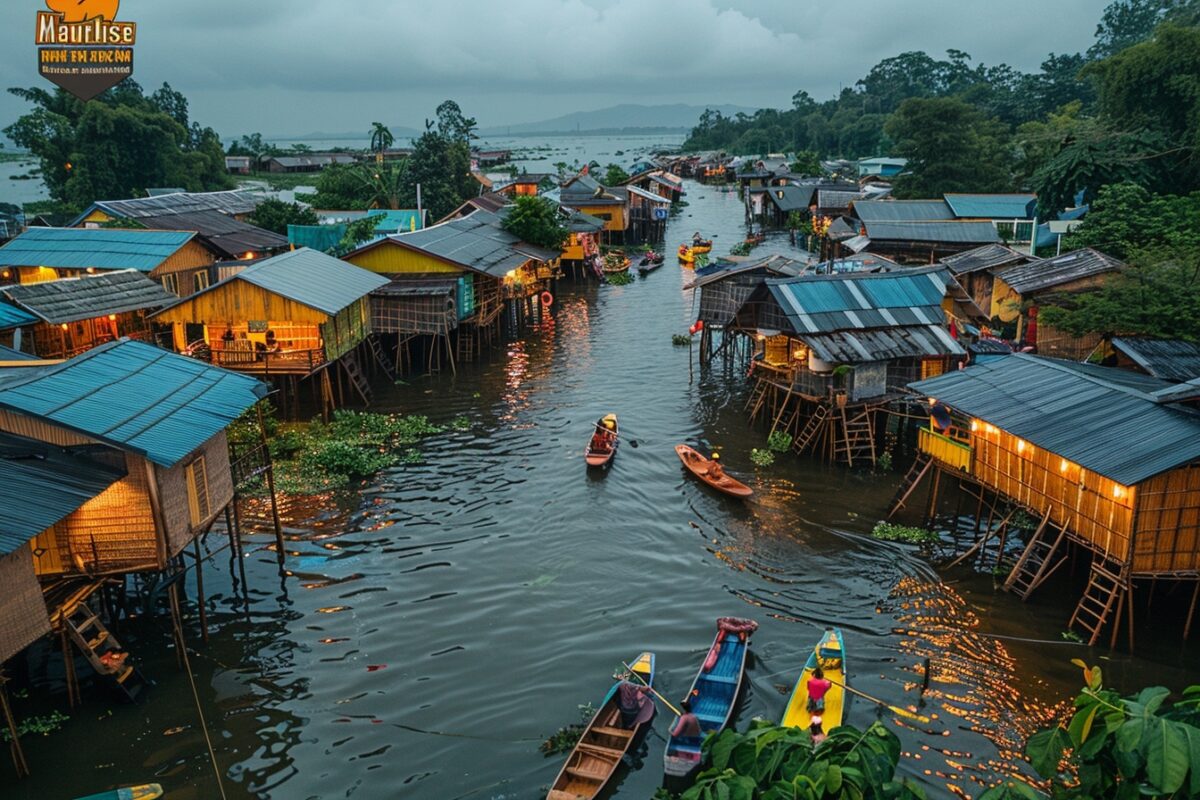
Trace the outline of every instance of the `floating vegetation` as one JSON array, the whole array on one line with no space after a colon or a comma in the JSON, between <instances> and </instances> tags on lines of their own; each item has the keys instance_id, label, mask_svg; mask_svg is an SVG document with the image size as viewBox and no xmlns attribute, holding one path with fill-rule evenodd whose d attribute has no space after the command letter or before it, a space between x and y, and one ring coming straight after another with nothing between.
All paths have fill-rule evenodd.
<instances>
[{"instance_id":1,"label":"floating vegetation","mask_svg":"<svg viewBox=\"0 0 1200 800\"><path fill-rule=\"evenodd\" d=\"M685 347L690 345L691 341L691 337L683 334L672 334L672 345L679 347Z\"/></svg>"},{"instance_id":2,"label":"floating vegetation","mask_svg":"<svg viewBox=\"0 0 1200 800\"><path fill-rule=\"evenodd\" d=\"M623 272L613 273L607 275L607 281L610 285L621 286L629 284L632 282L632 278L628 271Z\"/></svg>"},{"instance_id":3,"label":"floating vegetation","mask_svg":"<svg viewBox=\"0 0 1200 800\"><path fill-rule=\"evenodd\" d=\"M71 718L56 710L45 716L35 716L23 718L19 723L17 727L18 738L33 734L46 736L62 728L63 724ZM12 741L9 731L6 727L0 730L0 739L6 742Z\"/></svg>"},{"instance_id":4,"label":"floating vegetation","mask_svg":"<svg viewBox=\"0 0 1200 800\"><path fill-rule=\"evenodd\" d=\"M793 441L793 437L785 431L776 430L769 435L767 443L769 450L778 453L785 453L791 448Z\"/></svg>"},{"instance_id":5,"label":"floating vegetation","mask_svg":"<svg viewBox=\"0 0 1200 800\"><path fill-rule=\"evenodd\" d=\"M885 451L876 459L876 467L878 472L891 472L893 469L893 461L891 453L889 451Z\"/></svg>"},{"instance_id":6,"label":"floating vegetation","mask_svg":"<svg viewBox=\"0 0 1200 800\"><path fill-rule=\"evenodd\" d=\"M775 453L768 449L767 450L755 448L750 451L750 459L753 464L758 467L770 467L775 461Z\"/></svg>"},{"instance_id":7,"label":"floating vegetation","mask_svg":"<svg viewBox=\"0 0 1200 800\"><path fill-rule=\"evenodd\" d=\"M1061 631L1060 634L1061 639L1068 642L1078 643L1082 644L1084 641L1080 634L1072 630Z\"/></svg>"},{"instance_id":8,"label":"floating vegetation","mask_svg":"<svg viewBox=\"0 0 1200 800\"><path fill-rule=\"evenodd\" d=\"M579 712L579 722L561 728L542 743L540 749L546 756L566 753L572 750L579 741L583 734L589 721L595 716L596 709L589 703L578 706Z\"/></svg>"},{"instance_id":9,"label":"floating vegetation","mask_svg":"<svg viewBox=\"0 0 1200 800\"><path fill-rule=\"evenodd\" d=\"M932 544L940 541L939 535L935 532L922 528L897 525L885 522L878 522L871 533L872 537L884 541L917 544Z\"/></svg>"},{"instance_id":10,"label":"floating vegetation","mask_svg":"<svg viewBox=\"0 0 1200 800\"><path fill-rule=\"evenodd\" d=\"M470 419L464 415L460 415L451 421L450 426L453 430L462 432L470 430L471 426Z\"/></svg>"}]
</instances>

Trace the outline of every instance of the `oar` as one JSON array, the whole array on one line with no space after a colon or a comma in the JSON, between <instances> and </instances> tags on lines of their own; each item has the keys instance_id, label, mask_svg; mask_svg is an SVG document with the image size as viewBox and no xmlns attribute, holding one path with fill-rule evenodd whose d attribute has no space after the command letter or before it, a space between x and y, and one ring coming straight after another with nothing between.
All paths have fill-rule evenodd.
<instances>
[{"instance_id":1,"label":"oar","mask_svg":"<svg viewBox=\"0 0 1200 800\"><path fill-rule=\"evenodd\" d=\"M625 437L621 436L618 431L613 431L605 427L598 423L593 423L595 428L612 434L616 439L624 439ZM638 446L637 440L630 438L627 439L632 447L637 448Z\"/></svg>"},{"instance_id":2,"label":"oar","mask_svg":"<svg viewBox=\"0 0 1200 800\"><path fill-rule=\"evenodd\" d=\"M914 719L924 724L928 724L932 722L930 718L887 703L858 690L828 678L833 685L838 686L865 699L884 707L888 709L894 713L904 717Z\"/></svg>"},{"instance_id":3,"label":"oar","mask_svg":"<svg viewBox=\"0 0 1200 800\"><path fill-rule=\"evenodd\" d=\"M641 677L633 668L621 661L623 667L627 670L643 684L678 717L682 716L682 712L673 705L664 697Z\"/></svg>"}]
</instances>

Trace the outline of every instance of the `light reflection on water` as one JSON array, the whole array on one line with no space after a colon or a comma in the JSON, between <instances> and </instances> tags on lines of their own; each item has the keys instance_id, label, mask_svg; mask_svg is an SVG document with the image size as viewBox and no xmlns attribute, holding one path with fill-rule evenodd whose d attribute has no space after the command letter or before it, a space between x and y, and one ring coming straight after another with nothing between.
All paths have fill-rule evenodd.
<instances>
[{"instance_id":1,"label":"light reflection on water","mask_svg":"<svg viewBox=\"0 0 1200 800\"><path fill-rule=\"evenodd\" d=\"M769 469L755 470L748 454L765 436L746 427L739 370L689 371L689 350L669 341L691 323L693 297L681 288L689 274L671 264L625 287L558 287L554 315L486 361L382 391L379 408L426 415L439 424L466 415L471 427L422 442L422 463L395 468L356 490L282 502L290 575L277 578L269 526L253 521L249 609L233 595L227 554L206 571L213 639L193 660L230 798L531 798L543 795L561 762L537 751L542 739L577 717L579 704L599 702L616 662L648 647L658 652L659 684L669 698L685 691L710 641L715 616L751 615L761 623L739 719L780 716L800 666L825 625L840 625L846 633L851 677L863 692L937 718L928 727L890 722L913 757L903 767L938 796L963 795L1010 771L1021 740L1079 683L1067 661L1077 649L999 644L990 631L1057 639L1063 609L1025 605L976 583L948 588L913 550L867 539L900 477L855 473L785 456ZM161 631L135 646L159 684L144 707L110 709L94 692L63 733L30 747L36 778L17 787L15 797L74 797L120 781L161 780L172 800L215 794L187 685ZM724 250L744 236L737 196L689 186L691 206L671 225L667 249L699 228ZM721 447L729 470L747 477L758 497L741 504L713 494L687 476L671 448L678 442ZM609 410L621 416L623 445L609 472L585 474L580 454L594 420ZM644 768L621 773L615 797L647 798L658 784L666 716L661 714L640 755ZM76 771L55 768L67 735L89 742ZM849 720L863 727L877 716L871 704L855 700ZM918 703L921 659L933 662L930 692ZM1157 666L1126 659L1140 684ZM789 252L786 240L772 238L761 252Z\"/></svg>"}]
</instances>

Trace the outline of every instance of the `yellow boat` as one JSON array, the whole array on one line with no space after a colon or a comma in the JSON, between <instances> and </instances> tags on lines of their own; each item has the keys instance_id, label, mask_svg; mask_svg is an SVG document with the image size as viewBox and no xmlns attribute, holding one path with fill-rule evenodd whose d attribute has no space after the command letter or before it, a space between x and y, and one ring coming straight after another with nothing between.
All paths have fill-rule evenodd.
<instances>
[{"instance_id":1,"label":"yellow boat","mask_svg":"<svg viewBox=\"0 0 1200 800\"><path fill-rule=\"evenodd\" d=\"M822 729L827 734L844 723L846 700L846 693L843 686L847 685L845 666L844 642L840 629L827 629L808 659L795 687L783 716L781 724L786 727L810 728L812 713L808 708L808 682L817 666L821 667L825 677L832 683L824 698L825 708L819 713L822 719Z\"/></svg>"},{"instance_id":2,"label":"yellow boat","mask_svg":"<svg viewBox=\"0 0 1200 800\"><path fill-rule=\"evenodd\" d=\"M678 260L685 265L689 265L693 264L695 260L695 256L691 248L686 245L681 245L678 250Z\"/></svg>"}]
</instances>

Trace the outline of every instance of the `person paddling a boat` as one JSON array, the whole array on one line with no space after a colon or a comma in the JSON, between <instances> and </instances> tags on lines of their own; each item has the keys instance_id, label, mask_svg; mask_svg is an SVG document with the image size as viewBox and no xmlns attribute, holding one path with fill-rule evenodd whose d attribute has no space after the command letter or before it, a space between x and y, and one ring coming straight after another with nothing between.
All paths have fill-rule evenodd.
<instances>
[{"instance_id":1,"label":"person paddling a boat","mask_svg":"<svg viewBox=\"0 0 1200 800\"><path fill-rule=\"evenodd\" d=\"M715 480L719 480L723 478L725 474L722 466L719 462L720 457L718 452L712 452L710 459L710 464L707 471L707 475Z\"/></svg>"},{"instance_id":2,"label":"person paddling a boat","mask_svg":"<svg viewBox=\"0 0 1200 800\"><path fill-rule=\"evenodd\" d=\"M702 731L698 717L692 711L690 699L684 699L680 704L680 709L684 712L679 717L669 732L672 737L688 740L688 743L699 740L702 735Z\"/></svg>"},{"instance_id":3,"label":"person paddling a boat","mask_svg":"<svg viewBox=\"0 0 1200 800\"><path fill-rule=\"evenodd\" d=\"M825 712L825 697L833 683L825 678L822 670L819 665L813 671L812 675L807 683L808 698L807 707L810 712Z\"/></svg>"},{"instance_id":4,"label":"person paddling a boat","mask_svg":"<svg viewBox=\"0 0 1200 800\"><path fill-rule=\"evenodd\" d=\"M618 686L617 697L621 726L626 729L635 729L639 723L647 721L653 714L653 701L648 697L649 687L624 680Z\"/></svg>"}]
</instances>

